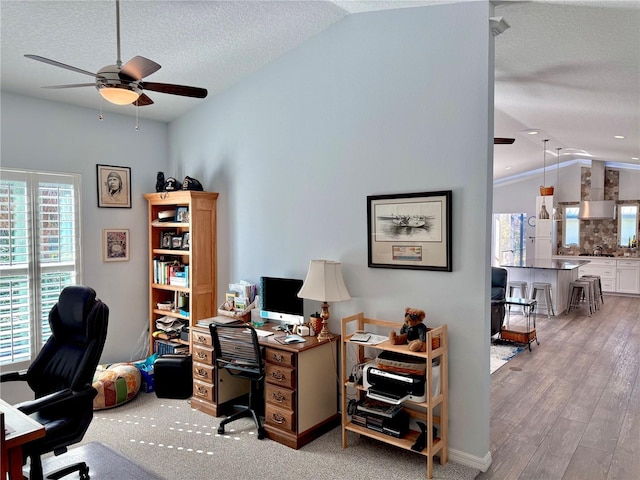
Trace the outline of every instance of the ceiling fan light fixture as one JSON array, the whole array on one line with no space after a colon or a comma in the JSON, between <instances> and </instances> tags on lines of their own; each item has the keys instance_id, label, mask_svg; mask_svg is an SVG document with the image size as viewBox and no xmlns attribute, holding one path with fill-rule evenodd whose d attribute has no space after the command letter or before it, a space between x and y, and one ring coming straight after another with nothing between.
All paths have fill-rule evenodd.
<instances>
[{"instance_id":1,"label":"ceiling fan light fixture","mask_svg":"<svg viewBox=\"0 0 640 480\"><path fill-rule=\"evenodd\" d=\"M137 100L140 97L141 91L130 85L102 85L98 90L103 98L111 103L118 105L124 105L131 104Z\"/></svg>"}]
</instances>

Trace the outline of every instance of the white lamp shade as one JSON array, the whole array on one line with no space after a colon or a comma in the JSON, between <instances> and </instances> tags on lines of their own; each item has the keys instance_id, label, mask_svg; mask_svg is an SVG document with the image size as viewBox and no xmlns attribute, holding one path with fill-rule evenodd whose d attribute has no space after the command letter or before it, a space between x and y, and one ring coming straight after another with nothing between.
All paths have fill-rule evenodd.
<instances>
[{"instance_id":1,"label":"white lamp shade","mask_svg":"<svg viewBox=\"0 0 640 480\"><path fill-rule=\"evenodd\" d=\"M313 300L324 302L337 302L350 300L351 297L345 285L341 270L341 262L326 260L312 260L309 265L308 273L301 289L298 293L298 297Z\"/></svg>"}]
</instances>

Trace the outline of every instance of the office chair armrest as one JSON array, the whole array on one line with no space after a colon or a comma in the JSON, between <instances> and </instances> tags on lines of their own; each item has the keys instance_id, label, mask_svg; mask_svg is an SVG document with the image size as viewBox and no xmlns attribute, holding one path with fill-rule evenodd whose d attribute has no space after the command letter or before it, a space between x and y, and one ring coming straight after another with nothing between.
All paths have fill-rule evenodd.
<instances>
[{"instance_id":1,"label":"office chair armrest","mask_svg":"<svg viewBox=\"0 0 640 480\"><path fill-rule=\"evenodd\" d=\"M6 372L0 375L0 383L2 382L17 381L26 381L26 375L27 371L26 370L22 370L20 371L16 371Z\"/></svg>"},{"instance_id":2,"label":"office chair armrest","mask_svg":"<svg viewBox=\"0 0 640 480\"><path fill-rule=\"evenodd\" d=\"M67 404L72 406L74 402L84 397L90 396L92 400L97 393L96 389L88 385L87 386L88 388L78 391L73 391L70 389L65 389L36 399L31 401L22 402L16 406L19 410L28 415L41 410L61 406Z\"/></svg>"}]
</instances>

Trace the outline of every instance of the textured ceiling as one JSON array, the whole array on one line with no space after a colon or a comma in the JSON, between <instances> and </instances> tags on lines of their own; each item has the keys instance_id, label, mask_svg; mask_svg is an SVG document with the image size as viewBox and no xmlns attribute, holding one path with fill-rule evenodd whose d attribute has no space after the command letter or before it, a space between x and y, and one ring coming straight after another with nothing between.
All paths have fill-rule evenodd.
<instances>
[{"instance_id":1,"label":"textured ceiling","mask_svg":"<svg viewBox=\"0 0 640 480\"><path fill-rule=\"evenodd\" d=\"M560 1L496 2L495 16L502 16L512 27L496 37L495 136L516 138L515 144L495 146L494 176L498 180L542 167L542 138L549 138L547 162L555 164L555 148L563 147L561 162L588 157L640 165L640 137L640 1ZM140 1L121 0L121 55L123 62L139 54L163 66L146 80L207 88L210 97L230 87L248 75L348 15L389 8L419 7L451 1ZM101 99L93 87L56 90L41 89L43 85L69 84L91 82L91 77L24 58L24 54L36 54L92 72L116 61L115 1L90 0L76 1L0 0L1 42L1 86L3 90L100 110ZM205 100L148 92L155 104L140 109L140 117L170 122ZM105 116L110 110L135 115L134 106L117 107L104 102ZM532 137L522 132L539 128L542 134ZM613 135L624 135L626 139L615 139Z\"/></svg>"}]
</instances>

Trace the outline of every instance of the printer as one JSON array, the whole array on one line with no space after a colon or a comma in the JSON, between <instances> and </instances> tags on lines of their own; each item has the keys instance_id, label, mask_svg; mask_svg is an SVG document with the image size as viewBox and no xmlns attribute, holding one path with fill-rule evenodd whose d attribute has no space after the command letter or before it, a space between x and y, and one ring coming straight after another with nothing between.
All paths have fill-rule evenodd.
<instances>
[{"instance_id":1,"label":"printer","mask_svg":"<svg viewBox=\"0 0 640 480\"><path fill-rule=\"evenodd\" d=\"M421 358L385 351L380 354L378 358L366 364L363 368L363 386L367 391L367 397L393 404L399 404L407 400L420 403L426 401L426 375L419 371L426 372L426 360ZM439 362L435 361L432 367L432 396L440 393L440 373Z\"/></svg>"}]
</instances>

